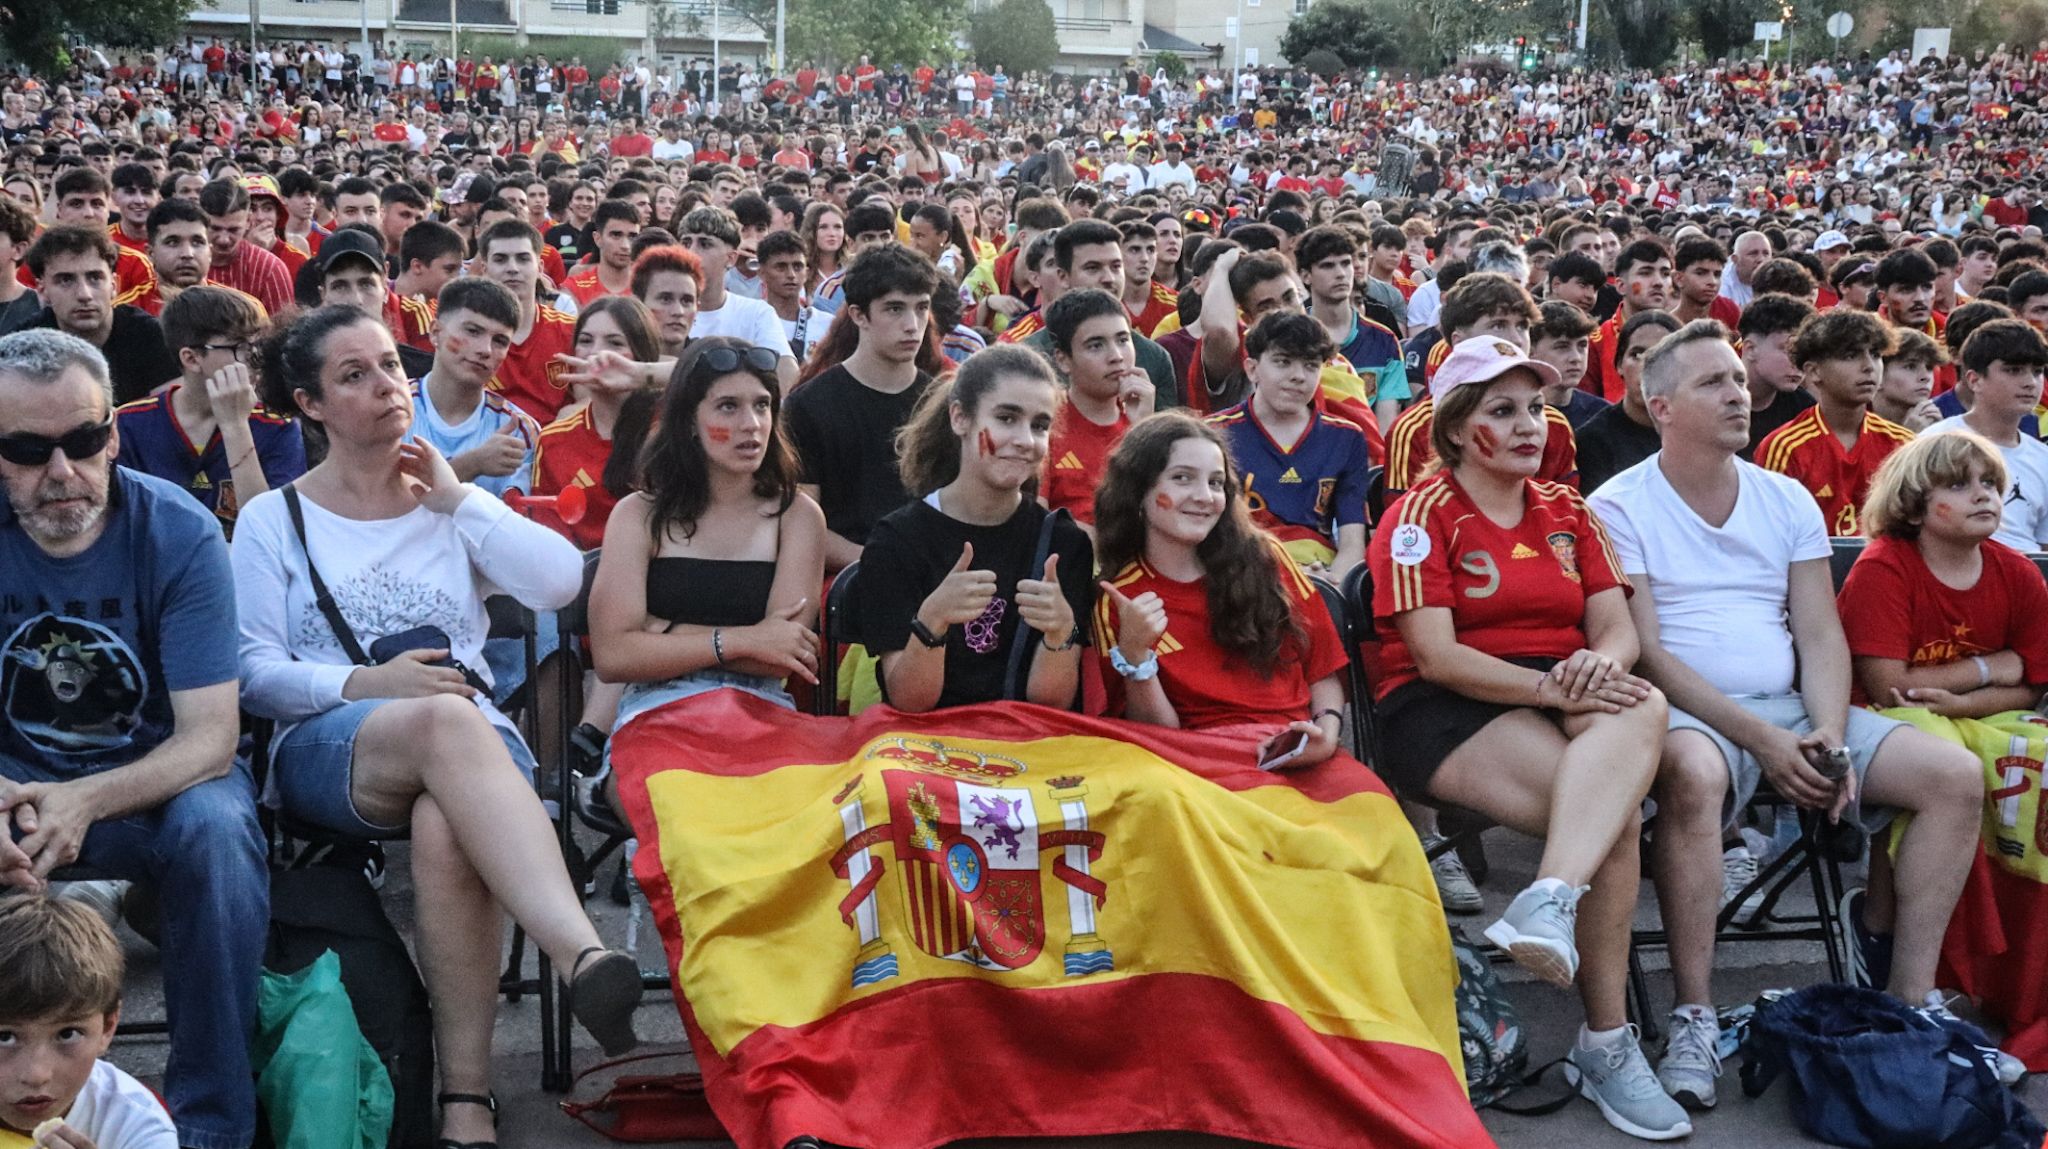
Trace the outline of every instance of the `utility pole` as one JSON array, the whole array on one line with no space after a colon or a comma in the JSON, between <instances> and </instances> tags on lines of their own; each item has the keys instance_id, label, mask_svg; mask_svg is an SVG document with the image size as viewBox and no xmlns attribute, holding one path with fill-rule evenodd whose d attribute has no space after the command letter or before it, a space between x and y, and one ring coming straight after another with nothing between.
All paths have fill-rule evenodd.
<instances>
[{"instance_id":1,"label":"utility pole","mask_svg":"<svg viewBox=\"0 0 2048 1149\"><path fill-rule=\"evenodd\" d=\"M1578 19L1576 29L1576 50L1581 56L1586 52L1587 44L1590 0L1580 0Z\"/></svg>"},{"instance_id":2,"label":"utility pole","mask_svg":"<svg viewBox=\"0 0 2048 1149\"><path fill-rule=\"evenodd\" d=\"M450 46L448 58L451 64L459 58L459 24L457 0L449 0L450 32Z\"/></svg>"},{"instance_id":3,"label":"utility pole","mask_svg":"<svg viewBox=\"0 0 2048 1149\"><path fill-rule=\"evenodd\" d=\"M785 72L789 70L785 54L786 18L786 0L777 0L776 11L775 46L775 67L777 71Z\"/></svg>"},{"instance_id":4,"label":"utility pole","mask_svg":"<svg viewBox=\"0 0 2048 1149\"><path fill-rule=\"evenodd\" d=\"M257 64L258 40L260 24L259 12L260 0L250 0L250 44L249 67L249 89L251 105L253 107L258 95L258 71Z\"/></svg>"},{"instance_id":5,"label":"utility pole","mask_svg":"<svg viewBox=\"0 0 2048 1149\"><path fill-rule=\"evenodd\" d=\"M710 90L710 102L719 103L723 97L719 87L719 73L722 61L719 0L711 0L712 17L713 69L708 86Z\"/></svg>"}]
</instances>

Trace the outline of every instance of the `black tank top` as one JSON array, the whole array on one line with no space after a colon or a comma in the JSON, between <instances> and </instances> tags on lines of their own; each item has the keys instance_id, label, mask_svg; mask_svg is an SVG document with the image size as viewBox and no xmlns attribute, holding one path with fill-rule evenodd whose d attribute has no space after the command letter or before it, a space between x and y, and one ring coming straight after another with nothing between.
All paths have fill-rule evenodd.
<instances>
[{"instance_id":1,"label":"black tank top","mask_svg":"<svg viewBox=\"0 0 2048 1149\"><path fill-rule=\"evenodd\" d=\"M766 560L717 560L669 556L650 559L646 583L647 613L674 624L727 627L747 626L760 622L766 615L777 564Z\"/></svg>"}]
</instances>

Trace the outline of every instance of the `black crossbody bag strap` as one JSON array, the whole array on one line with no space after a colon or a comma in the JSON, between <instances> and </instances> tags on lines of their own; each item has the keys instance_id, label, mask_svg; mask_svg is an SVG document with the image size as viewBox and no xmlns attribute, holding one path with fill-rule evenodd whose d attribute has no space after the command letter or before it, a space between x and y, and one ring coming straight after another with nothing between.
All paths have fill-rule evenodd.
<instances>
[{"instance_id":1,"label":"black crossbody bag strap","mask_svg":"<svg viewBox=\"0 0 2048 1149\"><path fill-rule=\"evenodd\" d=\"M316 597L316 604L344 651L353 663L362 666L374 665L366 655L340 611L311 557L300 497L294 484L286 484L282 490L298 541L305 556L311 584Z\"/></svg>"},{"instance_id":2,"label":"black crossbody bag strap","mask_svg":"<svg viewBox=\"0 0 2048 1149\"><path fill-rule=\"evenodd\" d=\"M1029 647L1039 640L1030 638L1031 628L1020 620L1017 634L1010 651L1002 697L1007 701L1021 698L1021 680L1023 667ZM1038 536L1032 565L1025 577L1036 578L1043 572L1046 561L1050 557L1053 537L1058 523L1072 519L1067 509L1059 509L1049 513L1043 521Z\"/></svg>"}]
</instances>

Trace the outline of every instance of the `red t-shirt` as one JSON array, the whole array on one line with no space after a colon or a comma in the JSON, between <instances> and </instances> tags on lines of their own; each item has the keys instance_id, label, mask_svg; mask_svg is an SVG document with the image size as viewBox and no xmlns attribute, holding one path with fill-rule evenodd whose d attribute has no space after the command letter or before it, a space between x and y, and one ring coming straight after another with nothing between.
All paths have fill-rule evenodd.
<instances>
[{"instance_id":1,"label":"red t-shirt","mask_svg":"<svg viewBox=\"0 0 2048 1149\"><path fill-rule=\"evenodd\" d=\"M373 125L372 134L375 139L382 143L405 143L408 137L405 125L397 122L380 122Z\"/></svg>"},{"instance_id":2,"label":"red t-shirt","mask_svg":"<svg viewBox=\"0 0 2048 1149\"><path fill-rule=\"evenodd\" d=\"M608 295L624 295L629 293L625 290L614 292L605 287L600 278L597 268L592 267L569 276L561 281L562 290L573 297L581 308Z\"/></svg>"},{"instance_id":3,"label":"red t-shirt","mask_svg":"<svg viewBox=\"0 0 2048 1149\"><path fill-rule=\"evenodd\" d=\"M1720 322L1733 335L1738 331L1741 312L1741 307L1726 296L1717 295L1710 304L1708 310L1708 317Z\"/></svg>"},{"instance_id":4,"label":"red t-shirt","mask_svg":"<svg viewBox=\"0 0 2048 1149\"><path fill-rule=\"evenodd\" d=\"M1378 697L1419 677L1414 660L1393 621L1398 614L1429 607L1450 609L1459 643L1497 657L1565 658L1587 645L1584 624L1586 600L1614 587L1630 590L1604 529L1574 488L1535 480L1527 484L1523 519L1515 528L1502 528L1481 512L1447 472L1440 472L1408 492L1387 512L1392 522L1375 533L1367 550L1374 589L1373 617L1382 648Z\"/></svg>"},{"instance_id":5,"label":"red t-shirt","mask_svg":"<svg viewBox=\"0 0 2048 1149\"><path fill-rule=\"evenodd\" d=\"M1866 410L1855 446L1847 451L1823 419L1816 405L1765 436L1755 452L1755 461L1766 469L1792 477L1813 494L1833 536L1861 535L1859 512L1879 465L1894 451L1913 439L1913 432Z\"/></svg>"},{"instance_id":6,"label":"red t-shirt","mask_svg":"<svg viewBox=\"0 0 2048 1149\"><path fill-rule=\"evenodd\" d=\"M1930 572L1915 542L1889 537L1873 538L1851 569L1838 596L1838 610L1852 656L1898 660L1910 668L1943 664L2009 649L2019 654L2029 683L2048 683L2048 629L2040 624L2048 615L2048 584L2030 558L1990 539L1981 544L1982 571L1976 585L1961 590L1944 585ZM1870 704L1859 687L1851 696L1856 705Z\"/></svg>"},{"instance_id":7,"label":"red t-shirt","mask_svg":"<svg viewBox=\"0 0 2048 1149\"><path fill-rule=\"evenodd\" d=\"M864 64L858 66L854 72L861 92L866 93L873 90L876 75L880 70L872 64Z\"/></svg>"},{"instance_id":8,"label":"red t-shirt","mask_svg":"<svg viewBox=\"0 0 2048 1149\"><path fill-rule=\"evenodd\" d=\"M638 131L614 138L610 144L610 154L615 157L632 157L651 156L653 139L644 133Z\"/></svg>"},{"instance_id":9,"label":"red t-shirt","mask_svg":"<svg viewBox=\"0 0 2048 1149\"><path fill-rule=\"evenodd\" d=\"M599 436L588 406L542 428L533 460L534 495L552 496L573 485L584 488L588 508L584 517L573 525L562 522L550 508L534 508L533 519L565 536L581 550L588 551L601 547L608 518L618 502L602 484L602 475L611 454L612 442Z\"/></svg>"},{"instance_id":10,"label":"red t-shirt","mask_svg":"<svg viewBox=\"0 0 2048 1149\"><path fill-rule=\"evenodd\" d=\"M1261 677L1237 654L1222 649L1212 638L1206 581L1178 582L1155 573L1141 560L1129 564L1111 580L1120 593L1133 598L1150 590L1161 598L1168 616L1168 629L1156 645L1159 681L1185 730L1248 724L1279 724L1308 719L1309 686L1348 665L1341 641L1315 586L1274 543L1272 549L1275 576L1290 599L1307 644L1290 641L1271 677ZM1108 595L1098 597L1095 618L1095 645L1102 658L1110 714L1122 712L1123 680L1107 662L1108 651L1116 644L1117 606Z\"/></svg>"},{"instance_id":11,"label":"red t-shirt","mask_svg":"<svg viewBox=\"0 0 2048 1149\"><path fill-rule=\"evenodd\" d=\"M437 301L418 296L399 297L393 292L389 295L397 300L399 311L399 323L392 328L399 341L431 353L436 349L431 333L437 313Z\"/></svg>"},{"instance_id":12,"label":"red t-shirt","mask_svg":"<svg viewBox=\"0 0 2048 1149\"><path fill-rule=\"evenodd\" d=\"M1430 433L1433 420L1433 401L1425 396L1400 414L1386 434L1386 485L1390 492L1406 491L1420 484L1434 456ZM1546 406L1547 431L1542 464L1536 476L1541 481L1577 485L1576 443L1569 420L1556 408Z\"/></svg>"},{"instance_id":13,"label":"red t-shirt","mask_svg":"<svg viewBox=\"0 0 2048 1149\"><path fill-rule=\"evenodd\" d=\"M502 394L545 427L554 421L561 408L572 400L567 386L556 382L563 368L555 358L573 350L574 319L556 309L541 305L533 327L526 340L514 343L488 387Z\"/></svg>"},{"instance_id":14,"label":"red t-shirt","mask_svg":"<svg viewBox=\"0 0 2048 1149\"><path fill-rule=\"evenodd\" d=\"M1079 413L1070 402L1061 402L1051 428L1039 494L1049 509L1067 509L1078 522L1093 524L1094 493L1106 469L1108 456L1130 427L1129 417L1120 412L1114 423L1100 426Z\"/></svg>"},{"instance_id":15,"label":"red t-shirt","mask_svg":"<svg viewBox=\"0 0 2048 1149\"><path fill-rule=\"evenodd\" d=\"M1153 280L1146 304L1141 311L1130 313L1128 303L1125 308L1131 320L1133 332L1146 337L1167 318L1178 314L1178 295L1173 290L1158 282Z\"/></svg>"}]
</instances>

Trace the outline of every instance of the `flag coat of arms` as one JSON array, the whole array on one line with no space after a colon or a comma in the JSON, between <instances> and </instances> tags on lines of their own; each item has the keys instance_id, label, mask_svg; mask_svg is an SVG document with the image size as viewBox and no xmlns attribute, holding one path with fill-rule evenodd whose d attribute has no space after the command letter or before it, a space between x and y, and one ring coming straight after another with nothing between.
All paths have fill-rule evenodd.
<instances>
[{"instance_id":1,"label":"flag coat of arms","mask_svg":"<svg viewBox=\"0 0 2048 1149\"><path fill-rule=\"evenodd\" d=\"M1347 756L1291 773L1258 771L1252 735L1162 730L1008 702L910 716L880 706L851 719L803 716L737 690L691 697L633 719L612 740L621 794L641 843L634 865L664 939L681 1013L715 1110L741 1149L778 1149L804 1134L844 1146L917 1149L975 1137L1083 1136L1152 1130L1201 1132L1305 1149L1491 1145L1465 1097L1454 1001L1457 970L1429 868L1395 801L1371 772Z\"/></svg>"}]
</instances>

